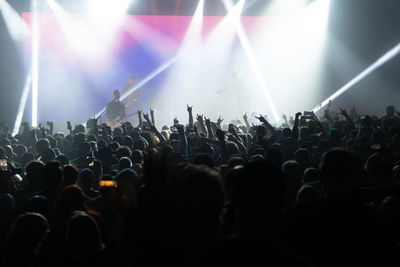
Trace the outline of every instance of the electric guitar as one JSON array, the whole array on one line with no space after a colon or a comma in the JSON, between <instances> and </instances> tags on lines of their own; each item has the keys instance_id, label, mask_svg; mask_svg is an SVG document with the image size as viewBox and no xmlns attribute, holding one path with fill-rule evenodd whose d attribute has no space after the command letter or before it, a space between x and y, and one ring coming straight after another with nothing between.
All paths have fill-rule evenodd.
<instances>
[{"instance_id":1,"label":"electric guitar","mask_svg":"<svg viewBox=\"0 0 400 267\"><path fill-rule=\"evenodd\" d=\"M136 114L138 114L138 112L133 112L135 113L132 113L128 115L124 118L121 119L120 116L119 116L112 120L107 120L106 125L110 127L112 131L116 128L122 126L122 122L126 119Z\"/></svg>"}]
</instances>

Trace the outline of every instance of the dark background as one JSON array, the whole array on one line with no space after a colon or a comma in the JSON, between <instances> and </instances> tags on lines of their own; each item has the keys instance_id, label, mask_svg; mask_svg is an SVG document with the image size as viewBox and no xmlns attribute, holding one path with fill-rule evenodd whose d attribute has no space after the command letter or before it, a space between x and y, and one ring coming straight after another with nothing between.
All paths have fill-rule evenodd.
<instances>
[{"instance_id":1,"label":"dark background","mask_svg":"<svg viewBox=\"0 0 400 267\"><path fill-rule=\"evenodd\" d=\"M326 98L374 62L389 50L400 42L400 0L331 0L329 24L329 32L320 89L321 99ZM336 108L340 107L349 108L352 103L356 105L361 112L369 112L383 114L386 104L394 104L396 109L400 109L398 104L400 95L400 54L392 60L336 100L332 105ZM19 56L18 51L7 30L3 17L0 17L0 122L14 123L25 78L24 68ZM193 15L199 0L135 0L129 10L129 14L152 15ZM220 0L205 0L205 15L210 16L227 14ZM271 0L260 0L256 1L248 0L243 15L257 16L264 6L268 4ZM19 12L30 11L30 0L7 0ZM78 0L64 0L59 2L68 12L83 12L79 9Z\"/></svg>"}]
</instances>

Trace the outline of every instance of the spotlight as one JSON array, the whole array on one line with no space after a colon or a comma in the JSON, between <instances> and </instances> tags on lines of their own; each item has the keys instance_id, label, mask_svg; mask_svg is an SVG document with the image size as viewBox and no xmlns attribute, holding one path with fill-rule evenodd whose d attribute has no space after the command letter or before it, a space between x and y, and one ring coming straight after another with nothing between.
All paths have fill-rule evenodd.
<instances>
[{"instance_id":1,"label":"spotlight","mask_svg":"<svg viewBox=\"0 0 400 267\"><path fill-rule=\"evenodd\" d=\"M0 0L0 11L3 16L5 22L8 30L11 36L14 41L22 46L23 39L25 34L29 33L29 28L18 13L12 8L8 2L4 0Z\"/></svg>"},{"instance_id":2,"label":"spotlight","mask_svg":"<svg viewBox=\"0 0 400 267\"><path fill-rule=\"evenodd\" d=\"M385 54L381 57L374 63L358 75L345 85L325 100L321 103L316 106L313 110L315 112L319 111L321 109L326 106L329 102L330 101L332 101L344 93L362 80L368 76L380 67L395 57L400 53L400 43L399 43Z\"/></svg>"},{"instance_id":3,"label":"spotlight","mask_svg":"<svg viewBox=\"0 0 400 267\"><path fill-rule=\"evenodd\" d=\"M39 41L40 43L39 36L39 28L37 10L38 12L37 5L37 0L32 0L32 8L33 12L32 17L32 74L31 72L32 78L32 121L31 123L34 128L38 125L38 115L37 111L38 103L38 99L39 77Z\"/></svg>"},{"instance_id":4,"label":"spotlight","mask_svg":"<svg viewBox=\"0 0 400 267\"><path fill-rule=\"evenodd\" d=\"M239 38L244 50L253 72L261 89L261 91L268 104L271 109L275 121L277 122L281 119L277 110L274 102L270 94L261 69L258 64L252 48L249 41L247 36L240 21L236 24L236 32ZM229 10L234 6L232 0L223 0L226 9ZM242 1L243 6L245 1Z\"/></svg>"},{"instance_id":5,"label":"spotlight","mask_svg":"<svg viewBox=\"0 0 400 267\"><path fill-rule=\"evenodd\" d=\"M30 89L32 78L31 74L29 74L25 82L24 89L23 88L22 96L20 102L16 119L14 125L12 136L15 136L19 131L23 116L28 96Z\"/></svg>"}]
</instances>

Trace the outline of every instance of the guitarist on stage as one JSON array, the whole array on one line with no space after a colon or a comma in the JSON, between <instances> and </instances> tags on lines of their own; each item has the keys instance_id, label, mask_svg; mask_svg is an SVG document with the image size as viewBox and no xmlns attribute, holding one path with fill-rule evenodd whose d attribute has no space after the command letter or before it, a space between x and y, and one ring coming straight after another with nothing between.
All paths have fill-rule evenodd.
<instances>
[{"instance_id":1,"label":"guitarist on stage","mask_svg":"<svg viewBox=\"0 0 400 267\"><path fill-rule=\"evenodd\" d=\"M113 100L107 104L106 113L107 121L107 125L109 126L113 129L120 126L122 120L126 120L126 115L125 106L120 100L120 94L119 90L115 90L113 94L114 96L114 100Z\"/></svg>"}]
</instances>

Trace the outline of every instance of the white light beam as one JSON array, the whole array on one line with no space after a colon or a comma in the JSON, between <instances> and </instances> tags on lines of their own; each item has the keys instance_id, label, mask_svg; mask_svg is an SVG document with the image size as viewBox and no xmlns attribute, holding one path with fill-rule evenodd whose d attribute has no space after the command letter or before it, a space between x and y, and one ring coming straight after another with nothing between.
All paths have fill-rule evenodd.
<instances>
[{"instance_id":1,"label":"white light beam","mask_svg":"<svg viewBox=\"0 0 400 267\"><path fill-rule=\"evenodd\" d=\"M358 83L376 70L383 65L395 57L400 53L400 43L399 43L385 54L381 57L374 63L358 75L345 85L325 100L314 108L313 111L316 112L323 108L324 107L330 102L328 101L332 101L338 97Z\"/></svg>"},{"instance_id":2,"label":"white light beam","mask_svg":"<svg viewBox=\"0 0 400 267\"><path fill-rule=\"evenodd\" d=\"M242 23L239 21L236 26L236 32L239 38L249 62L252 69L255 75L257 81L260 87L264 97L267 101L268 105L270 108L274 117L275 122L278 122L280 119L280 117L275 104L269 92L267 85L263 76L264 76L259 65L258 64L252 48L243 27ZM223 0L225 7L228 11L233 8L233 4L232 0ZM241 0L240 4L244 5L245 0Z\"/></svg>"}]
</instances>

